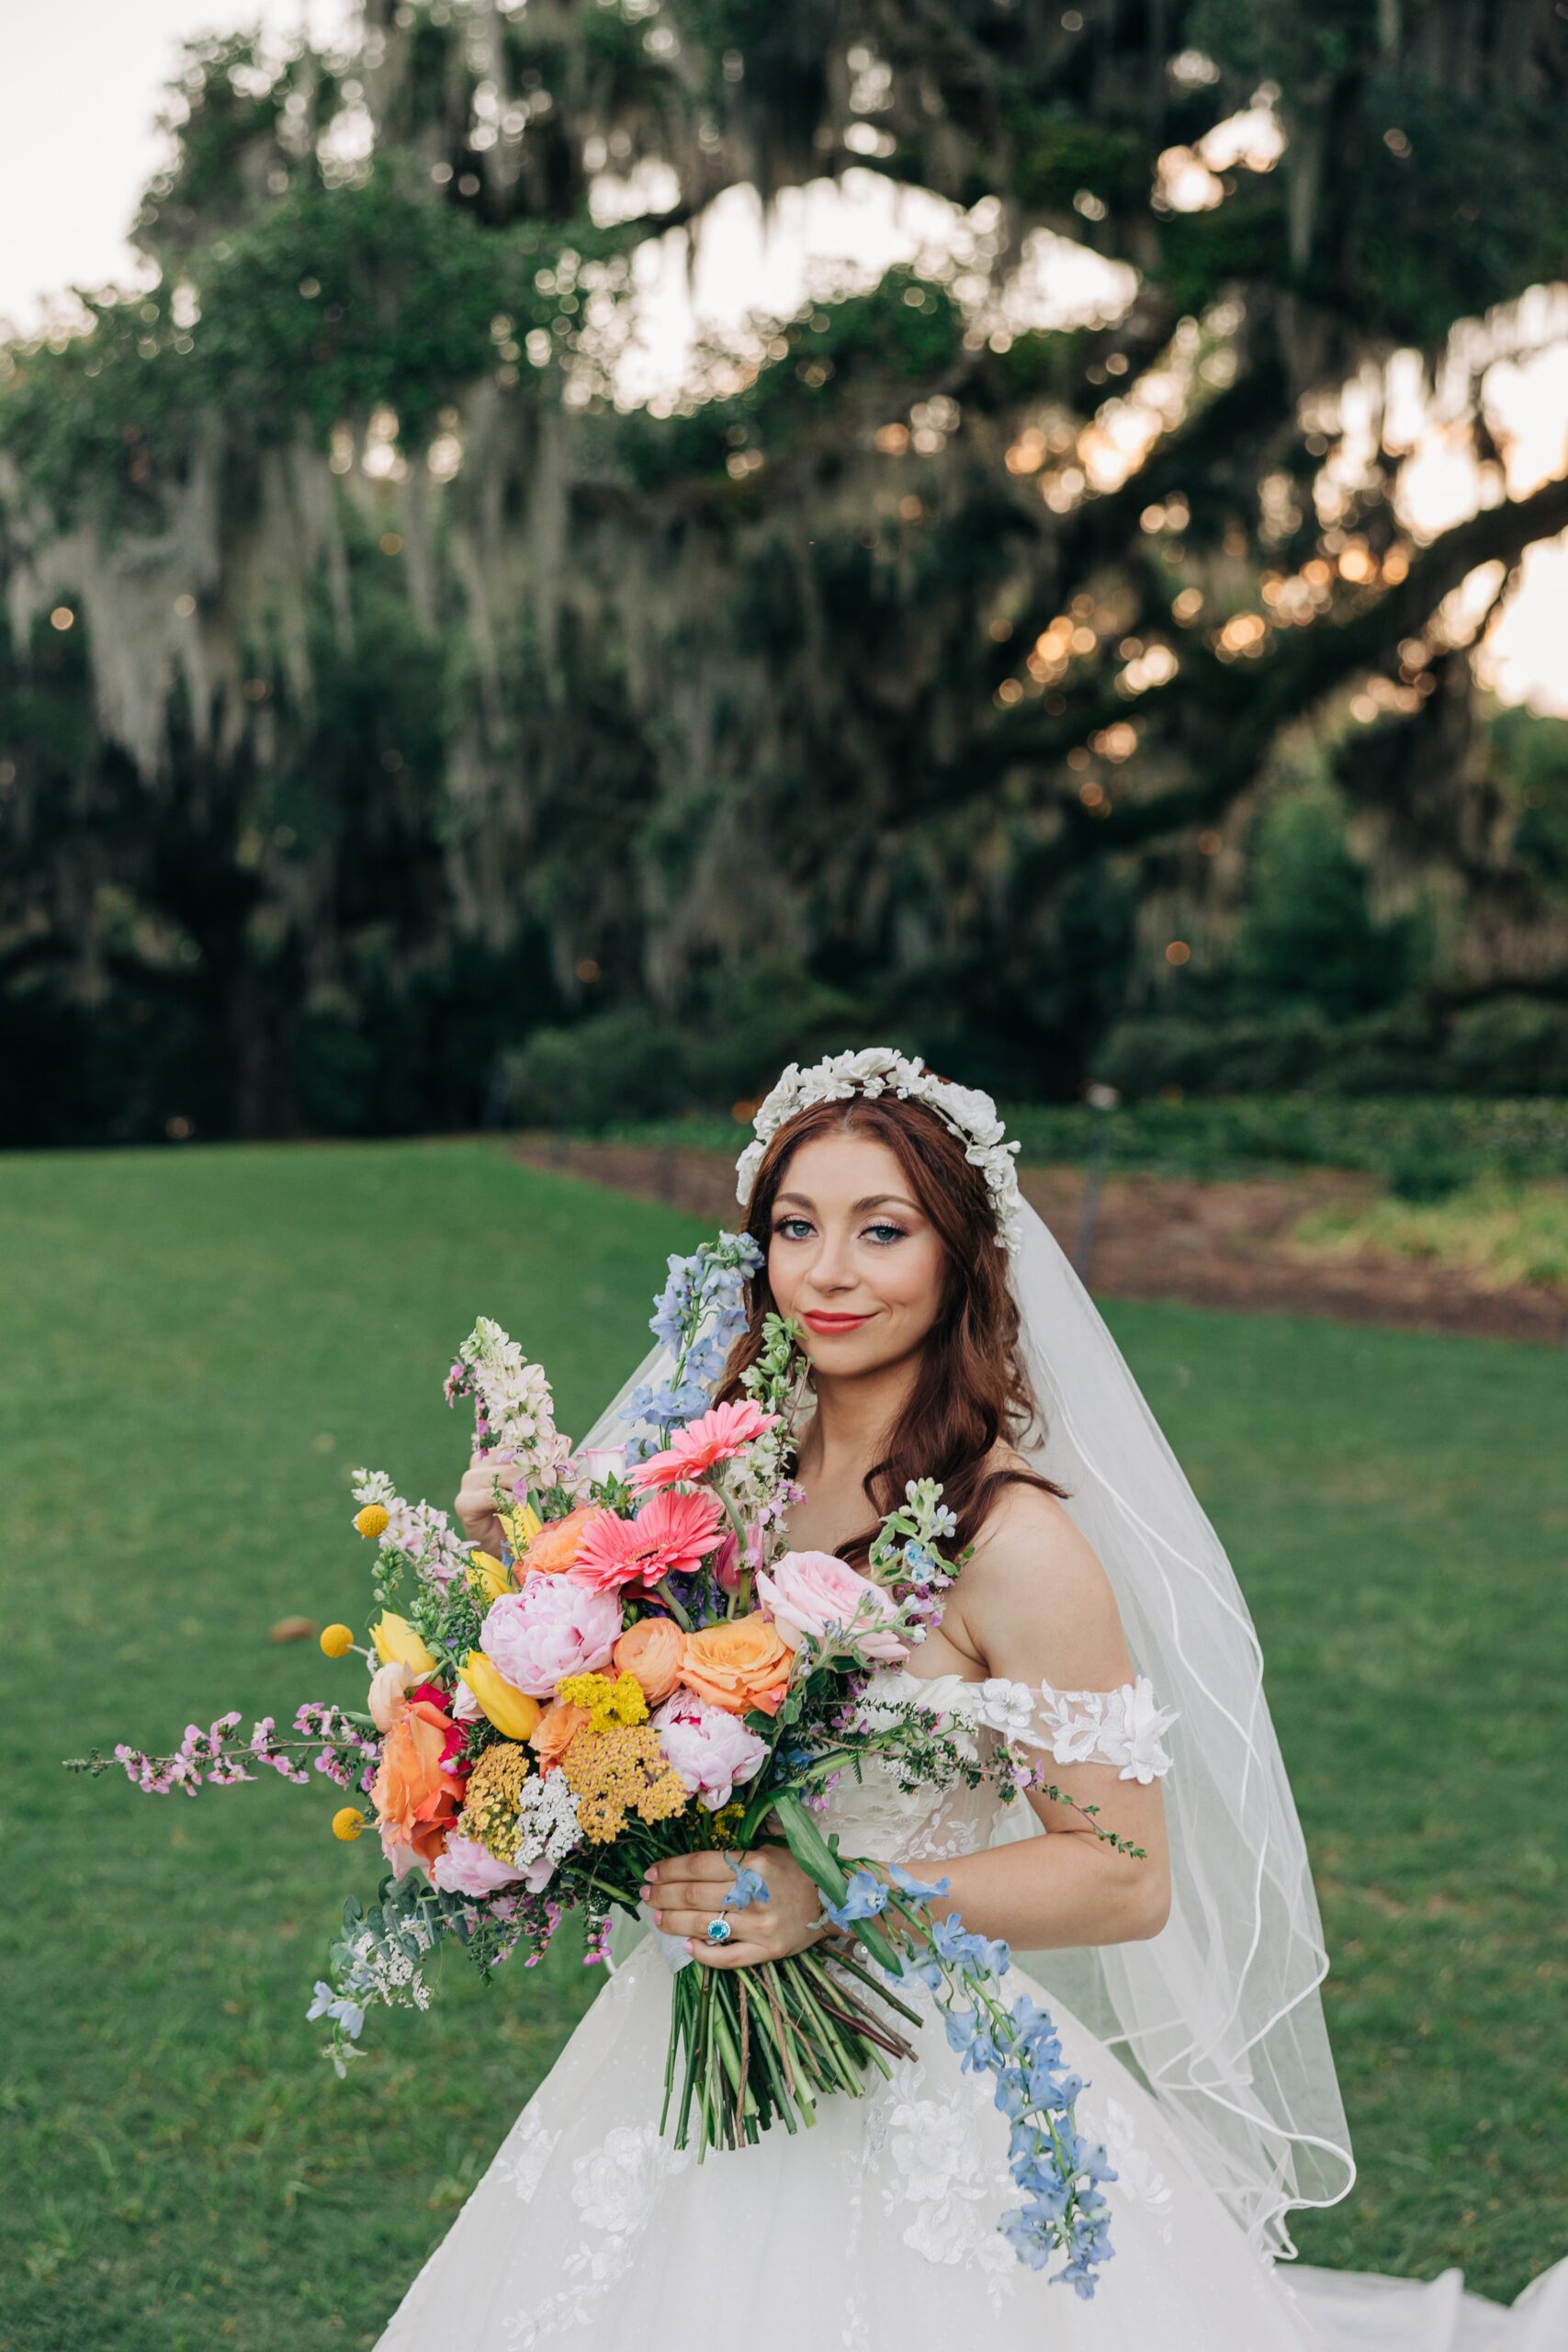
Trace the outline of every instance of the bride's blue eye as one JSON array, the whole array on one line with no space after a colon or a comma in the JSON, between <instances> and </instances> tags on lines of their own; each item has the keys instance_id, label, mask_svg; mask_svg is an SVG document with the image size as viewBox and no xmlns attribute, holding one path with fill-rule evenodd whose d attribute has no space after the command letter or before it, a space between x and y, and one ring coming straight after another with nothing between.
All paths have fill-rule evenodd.
<instances>
[{"instance_id":1,"label":"bride's blue eye","mask_svg":"<svg viewBox=\"0 0 1568 2352\"><path fill-rule=\"evenodd\" d=\"M880 1220L864 1229L867 1236L880 1246L886 1246L907 1237L907 1228L887 1220Z\"/></svg>"},{"instance_id":2,"label":"bride's blue eye","mask_svg":"<svg viewBox=\"0 0 1568 2352\"><path fill-rule=\"evenodd\" d=\"M808 1237L812 1229L808 1220L801 1216L783 1216L776 1221L773 1229L775 1237L792 1240L799 1240Z\"/></svg>"}]
</instances>

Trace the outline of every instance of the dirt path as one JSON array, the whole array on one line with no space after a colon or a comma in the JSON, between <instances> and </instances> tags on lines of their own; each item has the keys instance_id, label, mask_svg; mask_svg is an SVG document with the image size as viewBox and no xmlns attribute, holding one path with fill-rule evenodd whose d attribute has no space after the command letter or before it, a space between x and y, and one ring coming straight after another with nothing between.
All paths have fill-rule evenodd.
<instances>
[{"instance_id":1,"label":"dirt path","mask_svg":"<svg viewBox=\"0 0 1568 2352\"><path fill-rule=\"evenodd\" d=\"M1305 1210L1328 1204L1356 1204L1376 1195L1374 1179L1340 1171L1311 1170L1288 1179L1202 1182L1135 1173L1109 1176L1100 1196L1088 1280L1097 1295L1294 1313L1412 1329L1563 1344L1568 1306L1561 1295L1525 1285L1487 1292L1464 1272L1393 1257L1343 1261L1306 1255L1289 1238ZM659 1198L716 1224L734 1219L733 1163L716 1154L692 1148L575 1141L535 1136L519 1139L518 1156L532 1165L570 1172L643 1197ZM1022 1189L1066 1251L1077 1252L1087 1171L1044 1165L1021 1170Z\"/></svg>"}]
</instances>

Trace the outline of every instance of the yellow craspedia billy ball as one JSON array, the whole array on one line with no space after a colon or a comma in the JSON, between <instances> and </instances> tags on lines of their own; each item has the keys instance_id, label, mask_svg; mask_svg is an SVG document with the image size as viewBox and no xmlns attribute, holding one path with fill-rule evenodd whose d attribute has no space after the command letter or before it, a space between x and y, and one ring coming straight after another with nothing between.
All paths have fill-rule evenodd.
<instances>
[{"instance_id":1,"label":"yellow craspedia billy ball","mask_svg":"<svg viewBox=\"0 0 1568 2352\"><path fill-rule=\"evenodd\" d=\"M327 1657L335 1659L344 1656L354 1647L353 1629L344 1623L333 1623L324 1628L320 1636L320 1647Z\"/></svg>"},{"instance_id":2,"label":"yellow craspedia billy ball","mask_svg":"<svg viewBox=\"0 0 1568 2352\"><path fill-rule=\"evenodd\" d=\"M367 1540L378 1540L389 1524L389 1514L384 1507L378 1504L368 1504L362 1508L355 1516L353 1523L359 1534Z\"/></svg>"},{"instance_id":3,"label":"yellow craspedia billy ball","mask_svg":"<svg viewBox=\"0 0 1568 2352\"><path fill-rule=\"evenodd\" d=\"M356 1807L347 1806L338 1810L333 1816L332 1826L333 1836L341 1841L351 1842L357 1838L367 1826L367 1816Z\"/></svg>"}]
</instances>

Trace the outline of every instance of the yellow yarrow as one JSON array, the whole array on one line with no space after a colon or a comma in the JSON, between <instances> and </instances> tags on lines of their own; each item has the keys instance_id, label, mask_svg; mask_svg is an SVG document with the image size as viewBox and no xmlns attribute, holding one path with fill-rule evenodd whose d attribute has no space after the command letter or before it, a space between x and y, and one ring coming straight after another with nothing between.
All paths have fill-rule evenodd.
<instances>
[{"instance_id":1,"label":"yellow yarrow","mask_svg":"<svg viewBox=\"0 0 1568 2352\"><path fill-rule=\"evenodd\" d=\"M354 1647L353 1630L347 1625L340 1623L328 1625L320 1634L320 1648L328 1658L334 1659L341 1657Z\"/></svg>"},{"instance_id":2,"label":"yellow yarrow","mask_svg":"<svg viewBox=\"0 0 1568 2352\"><path fill-rule=\"evenodd\" d=\"M359 1534L367 1540L377 1540L389 1525L389 1514L384 1507L378 1504L370 1504L362 1508L355 1516L353 1523Z\"/></svg>"},{"instance_id":3,"label":"yellow yarrow","mask_svg":"<svg viewBox=\"0 0 1568 2352\"><path fill-rule=\"evenodd\" d=\"M685 1809L689 1795L679 1775L667 1764L652 1726L618 1724L601 1733L585 1726L566 1747L561 1767L575 1801L579 1823L589 1842L608 1844L621 1834L630 1811L648 1823L667 1819Z\"/></svg>"},{"instance_id":4,"label":"yellow yarrow","mask_svg":"<svg viewBox=\"0 0 1568 2352\"><path fill-rule=\"evenodd\" d=\"M502 1740L484 1750L467 1782L464 1807L457 1825L460 1834L483 1844L497 1860L510 1865L515 1859L522 1789L531 1765L527 1750L518 1743Z\"/></svg>"},{"instance_id":5,"label":"yellow yarrow","mask_svg":"<svg viewBox=\"0 0 1568 2352\"><path fill-rule=\"evenodd\" d=\"M634 1726L648 1721L649 1708L645 1692L635 1676L627 1671L614 1679L601 1673L583 1673L564 1678L557 1686L558 1699L587 1708L591 1720L588 1728L596 1733L604 1733L617 1726Z\"/></svg>"},{"instance_id":6,"label":"yellow yarrow","mask_svg":"<svg viewBox=\"0 0 1568 2352\"><path fill-rule=\"evenodd\" d=\"M367 1826L367 1816L357 1808L349 1805L335 1812L332 1819L332 1828L334 1838L344 1842L352 1842L359 1837Z\"/></svg>"},{"instance_id":7,"label":"yellow yarrow","mask_svg":"<svg viewBox=\"0 0 1568 2352\"><path fill-rule=\"evenodd\" d=\"M733 1802L710 1815L700 1808L693 1823L698 1848L721 1849L737 1845L746 1809L741 1802Z\"/></svg>"}]
</instances>

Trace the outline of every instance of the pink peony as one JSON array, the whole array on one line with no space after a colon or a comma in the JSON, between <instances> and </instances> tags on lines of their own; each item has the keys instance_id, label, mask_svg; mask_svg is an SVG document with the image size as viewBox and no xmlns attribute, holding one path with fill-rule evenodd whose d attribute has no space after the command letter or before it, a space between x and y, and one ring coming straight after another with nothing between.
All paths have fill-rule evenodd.
<instances>
[{"instance_id":1,"label":"pink peony","mask_svg":"<svg viewBox=\"0 0 1568 2352\"><path fill-rule=\"evenodd\" d=\"M525 1872L497 1859L481 1842L458 1834L453 1834L436 1859L431 1873L434 1886L443 1892L474 1897L481 1897L523 1882Z\"/></svg>"},{"instance_id":2,"label":"pink peony","mask_svg":"<svg viewBox=\"0 0 1568 2352\"><path fill-rule=\"evenodd\" d=\"M736 1786L754 1777L767 1756L767 1745L735 1715L705 1702L689 1690L680 1689L650 1717L663 1753L690 1792L697 1794L704 1807L713 1813L729 1802Z\"/></svg>"},{"instance_id":3,"label":"pink peony","mask_svg":"<svg viewBox=\"0 0 1568 2352\"><path fill-rule=\"evenodd\" d=\"M650 1589L669 1574L690 1574L721 1541L723 1508L712 1492L682 1493L664 1492L644 1503L634 1521L626 1521L607 1510L598 1512L587 1524L573 1572L576 1578L588 1581L607 1594L636 1582Z\"/></svg>"},{"instance_id":4,"label":"pink peony","mask_svg":"<svg viewBox=\"0 0 1568 2352\"><path fill-rule=\"evenodd\" d=\"M795 1649L807 1637L823 1644L833 1634L852 1637L868 1660L897 1665L908 1657L909 1645L896 1632L896 1607L887 1594L837 1556L811 1551L786 1554L771 1571L758 1570L755 1588L759 1604Z\"/></svg>"},{"instance_id":5,"label":"pink peony","mask_svg":"<svg viewBox=\"0 0 1568 2352\"><path fill-rule=\"evenodd\" d=\"M716 1406L677 1432L668 1449L643 1461L629 1473L632 1487L645 1491L685 1482L694 1483L716 1464L731 1459L765 1432L779 1425L781 1416L765 1414L750 1397Z\"/></svg>"},{"instance_id":6,"label":"pink peony","mask_svg":"<svg viewBox=\"0 0 1568 2352\"><path fill-rule=\"evenodd\" d=\"M490 1607L480 1632L480 1646L504 1678L518 1690L539 1698L550 1698L563 1676L604 1670L622 1629L619 1598L574 1569L558 1575L531 1577L521 1592L504 1594Z\"/></svg>"}]
</instances>

